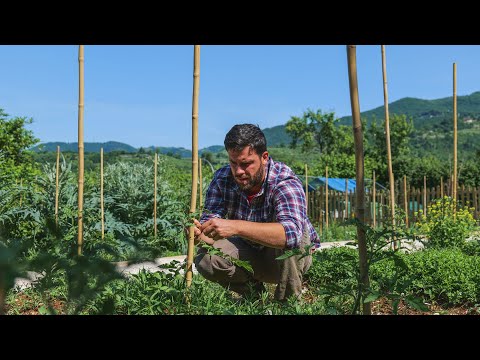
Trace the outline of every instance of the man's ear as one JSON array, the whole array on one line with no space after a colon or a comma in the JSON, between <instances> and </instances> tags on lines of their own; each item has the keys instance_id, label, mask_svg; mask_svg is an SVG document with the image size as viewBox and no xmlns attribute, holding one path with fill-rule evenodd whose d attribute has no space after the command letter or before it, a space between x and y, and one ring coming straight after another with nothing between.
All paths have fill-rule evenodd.
<instances>
[{"instance_id":1,"label":"man's ear","mask_svg":"<svg viewBox=\"0 0 480 360\"><path fill-rule=\"evenodd\" d=\"M268 161L269 155L268 151L265 151L262 155L262 157L261 157L264 164L266 164Z\"/></svg>"}]
</instances>

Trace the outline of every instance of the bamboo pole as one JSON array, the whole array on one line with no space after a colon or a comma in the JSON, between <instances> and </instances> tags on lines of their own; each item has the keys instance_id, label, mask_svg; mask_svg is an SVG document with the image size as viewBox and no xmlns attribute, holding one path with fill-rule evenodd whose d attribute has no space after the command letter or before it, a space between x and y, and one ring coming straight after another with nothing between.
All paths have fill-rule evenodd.
<instances>
[{"instance_id":1,"label":"bamboo pole","mask_svg":"<svg viewBox=\"0 0 480 360\"><path fill-rule=\"evenodd\" d=\"M355 150L356 176L356 217L362 223L364 223L365 213L364 182L364 166L363 135L360 114L356 62L356 45L347 45L348 73L349 77L350 97L352 113L352 125L354 138ZM370 286L368 273L367 252L365 231L362 227L358 226L357 231L360 266L360 280L362 288L362 299L365 290ZM362 302L364 315L371 315L371 304Z\"/></svg>"},{"instance_id":2,"label":"bamboo pole","mask_svg":"<svg viewBox=\"0 0 480 360\"><path fill-rule=\"evenodd\" d=\"M386 65L385 46L381 45L382 62L383 82L384 96L385 118L386 142L387 151L388 171L389 175L390 195L390 202L392 222L392 229L395 230L395 203L394 180L392 165L390 137L389 115L388 102L388 93L387 82ZM393 237L393 245L395 250L397 247L397 243Z\"/></svg>"},{"instance_id":3,"label":"bamboo pole","mask_svg":"<svg viewBox=\"0 0 480 360\"><path fill-rule=\"evenodd\" d=\"M190 209L190 214L194 213L196 209L198 166L198 105L199 91L200 69L200 45L194 45L194 72L193 77L194 81L193 88L192 113L192 189ZM192 280L193 273L192 269L194 244L194 225L191 225L189 231L189 237L187 254L186 283L187 287L190 287Z\"/></svg>"},{"instance_id":4,"label":"bamboo pole","mask_svg":"<svg viewBox=\"0 0 480 360\"><path fill-rule=\"evenodd\" d=\"M325 229L328 229L329 225L329 199L328 180L328 166L326 166L326 170L325 192L326 195L325 200L326 204L325 209L325 217L326 221L325 222Z\"/></svg>"},{"instance_id":5,"label":"bamboo pole","mask_svg":"<svg viewBox=\"0 0 480 360\"><path fill-rule=\"evenodd\" d=\"M440 180L440 193L442 199L444 197L443 180L443 175Z\"/></svg>"},{"instance_id":6,"label":"bamboo pole","mask_svg":"<svg viewBox=\"0 0 480 360\"><path fill-rule=\"evenodd\" d=\"M58 215L59 195L59 166L60 150L60 146L57 146L56 163L56 183L55 202L55 221L57 227L58 225Z\"/></svg>"},{"instance_id":7,"label":"bamboo pole","mask_svg":"<svg viewBox=\"0 0 480 360\"><path fill-rule=\"evenodd\" d=\"M424 210L423 212L426 217L427 214L427 196L426 180L426 176L424 176L423 193L423 206Z\"/></svg>"},{"instance_id":8,"label":"bamboo pole","mask_svg":"<svg viewBox=\"0 0 480 360\"><path fill-rule=\"evenodd\" d=\"M408 205L408 201L407 186L406 175L404 175L403 179L403 183L404 201L405 221L406 227L410 226L409 225L409 218Z\"/></svg>"},{"instance_id":9,"label":"bamboo pole","mask_svg":"<svg viewBox=\"0 0 480 360\"><path fill-rule=\"evenodd\" d=\"M457 181L458 183L457 174L457 72L456 63L453 63L453 137L454 141L453 150L453 174L452 195L454 202L454 218L456 213L457 195Z\"/></svg>"},{"instance_id":10,"label":"bamboo pole","mask_svg":"<svg viewBox=\"0 0 480 360\"><path fill-rule=\"evenodd\" d=\"M309 201L308 194L308 168L306 163L305 166L305 187L306 205L306 212L308 216L308 199Z\"/></svg>"},{"instance_id":11,"label":"bamboo pole","mask_svg":"<svg viewBox=\"0 0 480 360\"><path fill-rule=\"evenodd\" d=\"M348 178L346 178L345 181L345 207L344 220L348 219Z\"/></svg>"},{"instance_id":12,"label":"bamboo pole","mask_svg":"<svg viewBox=\"0 0 480 360\"><path fill-rule=\"evenodd\" d=\"M154 210L153 209L154 236L156 239L157 235L157 220L156 222L157 214L157 167L158 159L158 155L155 151L154 162L154 202L153 206Z\"/></svg>"},{"instance_id":13,"label":"bamboo pole","mask_svg":"<svg viewBox=\"0 0 480 360\"><path fill-rule=\"evenodd\" d=\"M102 241L104 238L104 175L103 171L104 165L104 154L103 147L101 147L100 154L100 196L101 216L101 235Z\"/></svg>"},{"instance_id":14,"label":"bamboo pole","mask_svg":"<svg viewBox=\"0 0 480 360\"><path fill-rule=\"evenodd\" d=\"M198 162L199 168L199 208L202 208L203 200L203 188L202 169L202 160L203 159L199 158L199 164Z\"/></svg>"},{"instance_id":15,"label":"bamboo pole","mask_svg":"<svg viewBox=\"0 0 480 360\"><path fill-rule=\"evenodd\" d=\"M376 177L375 170L373 170L373 210L373 226L375 229L376 225Z\"/></svg>"},{"instance_id":16,"label":"bamboo pole","mask_svg":"<svg viewBox=\"0 0 480 360\"><path fill-rule=\"evenodd\" d=\"M78 115L78 157L79 155L78 164L78 244L77 251L78 255L82 255L83 239L83 201L84 179L84 140L83 136L84 128L84 56L84 46L79 44L79 53L78 57L79 67L79 92Z\"/></svg>"},{"instance_id":17,"label":"bamboo pole","mask_svg":"<svg viewBox=\"0 0 480 360\"><path fill-rule=\"evenodd\" d=\"M20 208L22 206L23 194L23 180L21 177L20 182L20 199L19 204Z\"/></svg>"}]
</instances>

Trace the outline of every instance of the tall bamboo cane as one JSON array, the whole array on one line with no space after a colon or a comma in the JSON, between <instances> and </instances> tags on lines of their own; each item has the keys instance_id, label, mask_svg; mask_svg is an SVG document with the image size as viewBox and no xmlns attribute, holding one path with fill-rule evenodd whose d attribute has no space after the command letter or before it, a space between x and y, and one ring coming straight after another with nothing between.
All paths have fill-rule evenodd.
<instances>
[{"instance_id":1,"label":"tall bamboo cane","mask_svg":"<svg viewBox=\"0 0 480 360\"><path fill-rule=\"evenodd\" d=\"M23 194L23 180L21 177L20 182L20 199L19 204L20 208L22 206Z\"/></svg>"},{"instance_id":2,"label":"tall bamboo cane","mask_svg":"<svg viewBox=\"0 0 480 360\"><path fill-rule=\"evenodd\" d=\"M443 181L443 175L440 180L440 194L442 199L444 196L444 191L443 186L444 188Z\"/></svg>"},{"instance_id":3,"label":"tall bamboo cane","mask_svg":"<svg viewBox=\"0 0 480 360\"><path fill-rule=\"evenodd\" d=\"M79 92L78 115L78 157L79 155L78 164L78 244L77 251L78 255L82 255L83 239L83 201L84 179L84 143L83 134L84 128L83 124L84 118L84 46L79 44L79 53L78 57L79 65Z\"/></svg>"},{"instance_id":4,"label":"tall bamboo cane","mask_svg":"<svg viewBox=\"0 0 480 360\"><path fill-rule=\"evenodd\" d=\"M308 196L308 167L306 163L305 166L305 187L306 205L306 212L308 216L308 205L309 201Z\"/></svg>"},{"instance_id":5,"label":"tall bamboo cane","mask_svg":"<svg viewBox=\"0 0 480 360\"><path fill-rule=\"evenodd\" d=\"M373 210L374 208L373 217L373 226L375 229L376 225L376 179L375 170L373 170L373 195L372 193L373 199Z\"/></svg>"},{"instance_id":6,"label":"tall bamboo cane","mask_svg":"<svg viewBox=\"0 0 480 360\"><path fill-rule=\"evenodd\" d=\"M424 214L426 217L427 213L427 199L426 194L427 190L426 183L426 176L424 176L423 194L423 200Z\"/></svg>"},{"instance_id":7,"label":"tall bamboo cane","mask_svg":"<svg viewBox=\"0 0 480 360\"><path fill-rule=\"evenodd\" d=\"M157 224L156 220L157 214L157 169L158 155L159 154L155 153L154 160L154 202L153 206L154 210L153 209L154 229L154 236L156 239L157 235Z\"/></svg>"},{"instance_id":8,"label":"tall bamboo cane","mask_svg":"<svg viewBox=\"0 0 480 360\"><path fill-rule=\"evenodd\" d=\"M58 215L59 195L59 164L60 150L60 146L57 146L56 163L56 184L55 203L55 221L57 227L58 225Z\"/></svg>"},{"instance_id":9,"label":"tall bamboo cane","mask_svg":"<svg viewBox=\"0 0 480 360\"><path fill-rule=\"evenodd\" d=\"M200 45L194 45L194 72L193 76L194 80L193 89L192 114L192 189L190 209L190 214L194 213L196 209L197 190L198 170L198 105L199 91L200 69ZM193 273L192 265L193 263L194 239L194 225L191 225L189 231L189 237L187 255L186 282L187 287L190 287L192 281Z\"/></svg>"},{"instance_id":10,"label":"tall bamboo cane","mask_svg":"<svg viewBox=\"0 0 480 360\"><path fill-rule=\"evenodd\" d=\"M103 171L104 165L104 154L103 147L101 147L100 156L100 196L101 216L101 233L102 241L104 238L104 175Z\"/></svg>"},{"instance_id":11,"label":"tall bamboo cane","mask_svg":"<svg viewBox=\"0 0 480 360\"><path fill-rule=\"evenodd\" d=\"M388 93L387 82L386 65L385 46L381 44L382 64L383 82L384 96L385 118L386 139L387 155L389 177L390 193L390 200L392 223L392 227L395 231L395 206L394 183L394 179L392 167L391 147L390 140L389 112L388 105ZM393 245L396 250L397 244L394 237L393 239Z\"/></svg>"},{"instance_id":12,"label":"tall bamboo cane","mask_svg":"<svg viewBox=\"0 0 480 360\"><path fill-rule=\"evenodd\" d=\"M362 126L360 116L360 111L358 89L356 61L356 45L347 45L348 73L349 77L350 97L352 113L352 121L355 149L356 175L356 199L357 203L356 214L357 219L364 224L365 216L364 178L364 166L363 137ZM357 231L360 267L360 279L362 287L362 299L365 290L370 286L369 281L367 261L367 252L365 231L362 226L357 226ZM363 315L371 315L371 304L363 302Z\"/></svg>"},{"instance_id":13,"label":"tall bamboo cane","mask_svg":"<svg viewBox=\"0 0 480 360\"><path fill-rule=\"evenodd\" d=\"M328 166L326 166L326 172L325 192L326 197L325 198L325 229L328 230L329 224L328 216L329 216L328 191Z\"/></svg>"},{"instance_id":14,"label":"tall bamboo cane","mask_svg":"<svg viewBox=\"0 0 480 360\"><path fill-rule=\"evenodd\" d=\"M405 220L406 227L408 228L409 224L409 218L408 205L408 201L407 186L406 175L404 175L403 180L404 201Z\"/></svg>"},{"instance_id":15,"label":"tall bamboo cane","mask_svg":"<svg viewBox=\"0 0 480 360\"><path fill-rule=\"evenodd\" d=\"M344 219L345 221L348 217L348 180L346 177L345 182L345 208Z\"/></svg>"},{"instance_id":16,"label":"tall bamboo cane","mask_svg":"<svg viewBox=\"0 0 480 360\"><path fill-rule=\"evenodd\" d=\"M453 137L454 141L453 148L453 176L452 193L452 197L454 201L454 218L456 214L457 194L457 181L458 183L457 174L457 70L456 63L453 63Z\"/></svg>"},{"instance_id":17,"label":"tall bamboo cane","mask_svg":"<svg viewBox=\"0 0 480 360\"><path fill-rule=\"evenodd\" d=\"M203 200L203 188L202 169L202 160L203 159L199 158L199 164L198 162L199 168L199 208L202 208Z\"/></svg>"}]
</instances>

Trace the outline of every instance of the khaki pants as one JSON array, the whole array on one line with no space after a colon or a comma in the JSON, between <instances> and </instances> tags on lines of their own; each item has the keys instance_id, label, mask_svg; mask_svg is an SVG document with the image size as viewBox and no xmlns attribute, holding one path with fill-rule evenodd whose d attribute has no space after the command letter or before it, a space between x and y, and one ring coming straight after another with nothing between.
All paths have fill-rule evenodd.
<instances>
[{"instance_id":1,"label":"khaki pants","mask_svg":"<svg viewBox=\"0 0 480 360\"><path fill-rule=\"evenodd\" d=\"M213 246L233 258L248 261L253 269L253 274L242 268L234 265L231 261L216 255L209 255L206 250L200 247L194 261L196 268L200 274L210 281L216 282L223 286L243 295L252 290L260 291L263 287L263 282L277 284L275 295L275 300L285 300L292 295L301 296L303 274L308 270L312 262L312 256L309 255L300 259L300 255L293 256L283 260L274 260L283 254L285 250L265 247L261 249L256 249L240 238L231 239L222 239L215 242ZM308 233L302 237L301 249L310 244L310 238Z\"/></svg>"}]
</instances>

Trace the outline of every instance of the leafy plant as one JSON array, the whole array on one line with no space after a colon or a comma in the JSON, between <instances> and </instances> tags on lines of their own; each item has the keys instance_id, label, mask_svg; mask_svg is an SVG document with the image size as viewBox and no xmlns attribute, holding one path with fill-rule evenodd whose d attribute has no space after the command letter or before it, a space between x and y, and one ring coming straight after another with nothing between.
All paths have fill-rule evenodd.
<instances>
[{"instance_id":1,"label":"leafy plant","mask_svg":"<svg viewBox=\"0 0 480 360\"><path fill-rule=\"evenodd\" d=\"M476 224L473 214L474 208L468 206L463 207L459 205L450 197L445 196L441 199L438 199L428 207L426 216L423 212L418 213L419 219L417 223L418 229L427 236L428 240L424 243L426 247L437 248L444 248L455 247L462 248L465 244L466 239L473 229Z\"/></svg>"}]
</instances>

